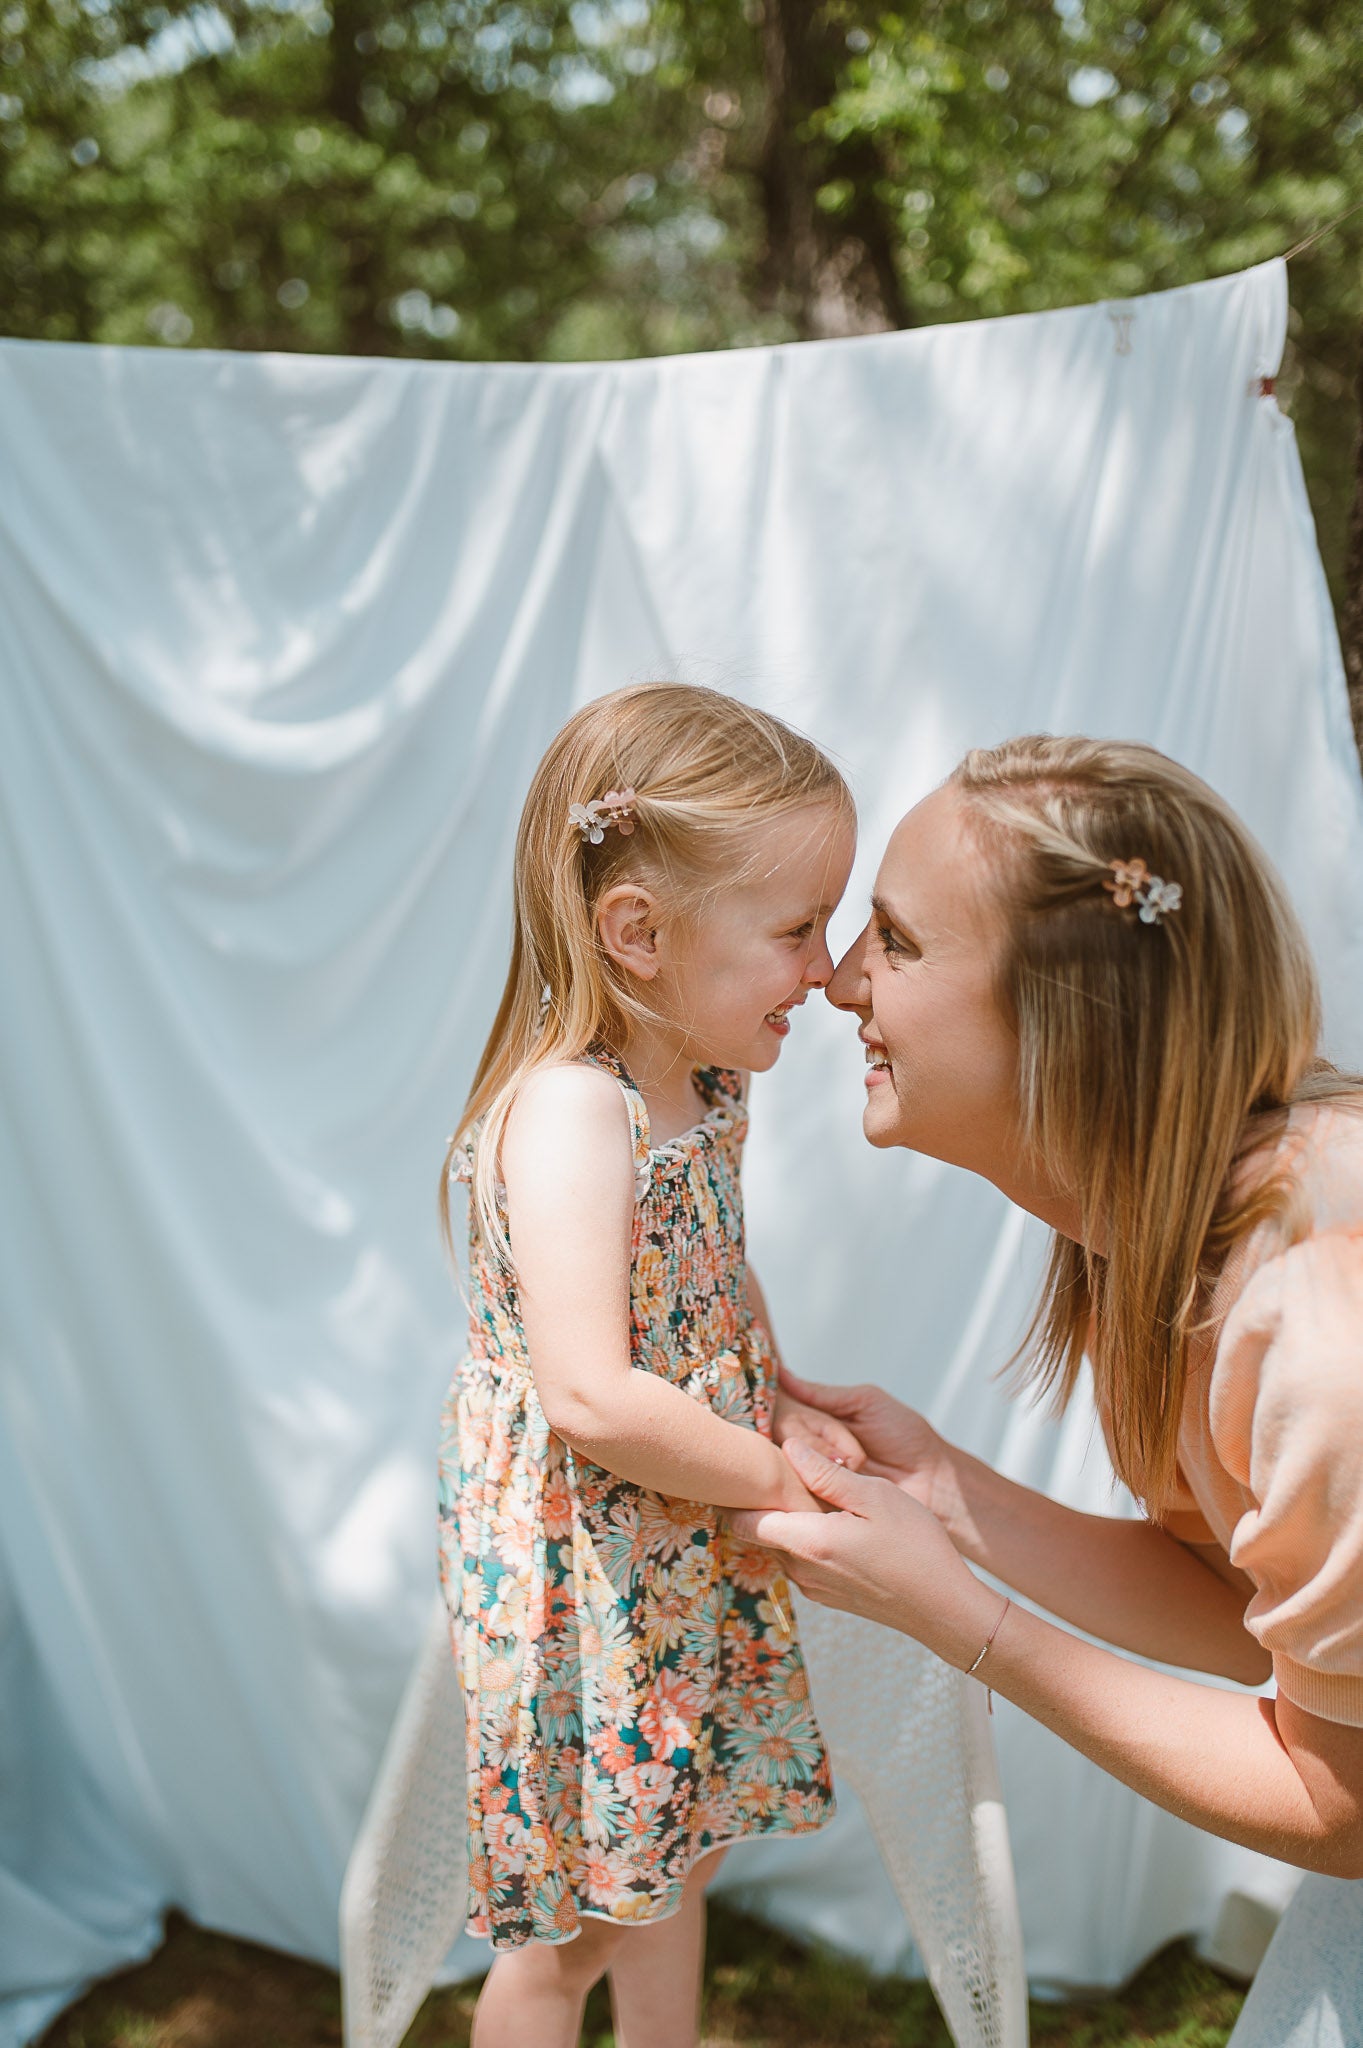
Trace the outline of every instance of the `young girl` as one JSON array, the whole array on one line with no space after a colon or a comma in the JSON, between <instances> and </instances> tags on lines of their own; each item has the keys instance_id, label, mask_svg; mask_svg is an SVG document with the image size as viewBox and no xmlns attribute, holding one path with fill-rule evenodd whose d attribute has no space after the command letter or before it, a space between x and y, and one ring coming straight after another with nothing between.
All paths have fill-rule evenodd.
<instances>
[{"instance_id":1,"label":"young girl","mask_svg":"<svg viewBox=\"0 0 1363 2048\"><path fill-rule=\"evenodd\" d=\"M441 1570L469 1718L470 1929L498 1951L475 2013L474 2048L565 2048L577 2040L587 1991L609 1969L620 2048L692 2048L698 2024L704 1885L730 1840L818 1829L833 1811L830 1775L780 1571L729 1536L721 1509L814 1505L776 1443L803 1432L852 1465L861 1450L844 1427L781 1396L763 1299L745 1260L739 1173L746 1073L775 1065L796 1008L832 974L825 926L846 885L854 847L854 807L840 774L810 741L772 718L707 689L650 683L590 703L556 737L533 779L516 841L513 959L499 1011L447 1162L447 1177L470 1180L471 1354L450 1392L441 1452Z\"/></svg>"}]
</instances>

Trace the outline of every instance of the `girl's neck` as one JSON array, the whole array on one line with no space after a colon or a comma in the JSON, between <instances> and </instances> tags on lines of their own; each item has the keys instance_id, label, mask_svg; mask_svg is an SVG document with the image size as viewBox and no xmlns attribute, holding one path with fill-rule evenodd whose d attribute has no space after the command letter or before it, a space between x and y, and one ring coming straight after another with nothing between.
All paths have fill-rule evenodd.
<instances>
[{"instance_id":1,"label":"girl's neck","mask_svg":"<svg viewBox=\"0 0 1363 2048\"><path fill-rule=\"evenodd\" d=\"M708 1108L694 1083L695 1063L682 1035L661 1025L641 1023L635 1027L621 1057L644 1098L654 1144L662 1144L692 1128Z\"/></svg>"}]
</instances>

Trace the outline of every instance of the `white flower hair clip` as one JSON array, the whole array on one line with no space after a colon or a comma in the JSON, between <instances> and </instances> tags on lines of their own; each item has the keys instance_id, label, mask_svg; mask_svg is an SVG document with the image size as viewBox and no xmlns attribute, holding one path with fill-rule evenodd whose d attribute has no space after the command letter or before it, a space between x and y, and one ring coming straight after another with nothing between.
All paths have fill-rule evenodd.
<instances>
[{"instance_id":1,"label":"white flower hair clip","mask_svg":"<svg viewBox=\"0 0 1363 2048\"><path fill-rule=\"evenodd\" d=\"M1113 878L1104 880L1102 886L1112 897L1116 907L1125 908L1135 903L1138 907L1140 920L1147 924L1159 923L1164 916L1182 908L1182 885L1152 874L1143 859L1115 860L1108 863Z\"/></svg>"},{"instance_id":2,"label":"white flower hair clip","mask_svg":"<svg viewBox=\"0 0 1363 2048\"><path fill-rule=\"evenodd\" d=\"M606 829L614 826L624 838L634 833L633 810L636 801L635 792L631 786L620 790L613 790L585 804L573 803L569 805L569 823L577 828L585 843L602 844Z\"/></svg>"}]
</instances>

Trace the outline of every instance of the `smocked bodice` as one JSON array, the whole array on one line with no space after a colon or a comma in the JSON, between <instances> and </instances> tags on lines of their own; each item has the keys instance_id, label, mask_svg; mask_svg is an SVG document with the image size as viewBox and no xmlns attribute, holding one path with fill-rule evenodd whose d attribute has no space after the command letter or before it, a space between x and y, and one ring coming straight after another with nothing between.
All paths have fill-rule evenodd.
<instances>
[{"instance_id":1,"label":"smocked bodice","mask_svg":"<svg viewBox=\"0 0 1363 2048\"><path fill-rule=\"evenodd\" d=\"M696 1069L695 1082L708 1108L698 1125L659 1146L651 1146L647 1111L641 1094L621 1062L601 1048L586 1057L615 1075L626 1097L634 1152L635 1196L631 1252L631 1358L638 1367L681 1381L738 1345L749 1330L740 1167L748 1122L740 1075L729 1069ZM502 1374L530 1371L513 1269L495 1247L486 1246L471 1215L469 1261L472 1355ZM453 1168L457 1179L471 1178L477 1135Z\"/></svg>"}]
</instances>

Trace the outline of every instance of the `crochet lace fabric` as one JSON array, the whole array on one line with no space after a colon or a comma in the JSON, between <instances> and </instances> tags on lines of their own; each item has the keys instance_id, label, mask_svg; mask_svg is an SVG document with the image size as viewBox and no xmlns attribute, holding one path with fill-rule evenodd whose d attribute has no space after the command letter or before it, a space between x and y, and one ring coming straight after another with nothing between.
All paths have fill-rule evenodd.
<instances>
[{"instance_id":1,"label":"crochet lace fabric","mask_svg":"<svg viewBox=\"0 0 1363 2048\"><path fill-rule=\"evenodd\" d=\"M816 1707L838 1776L859 1794L957 2048L1026 2048L1026 1984L1010 1853L983 1687L947 1667L905 1637L800 1599L798 1617ZM342 1965L346 2048L397 2048L463 1925L467 1892L463 1711L443 1600L436 1603L350 1859L342 1897Z\"/></svg>"}]
</instances>

